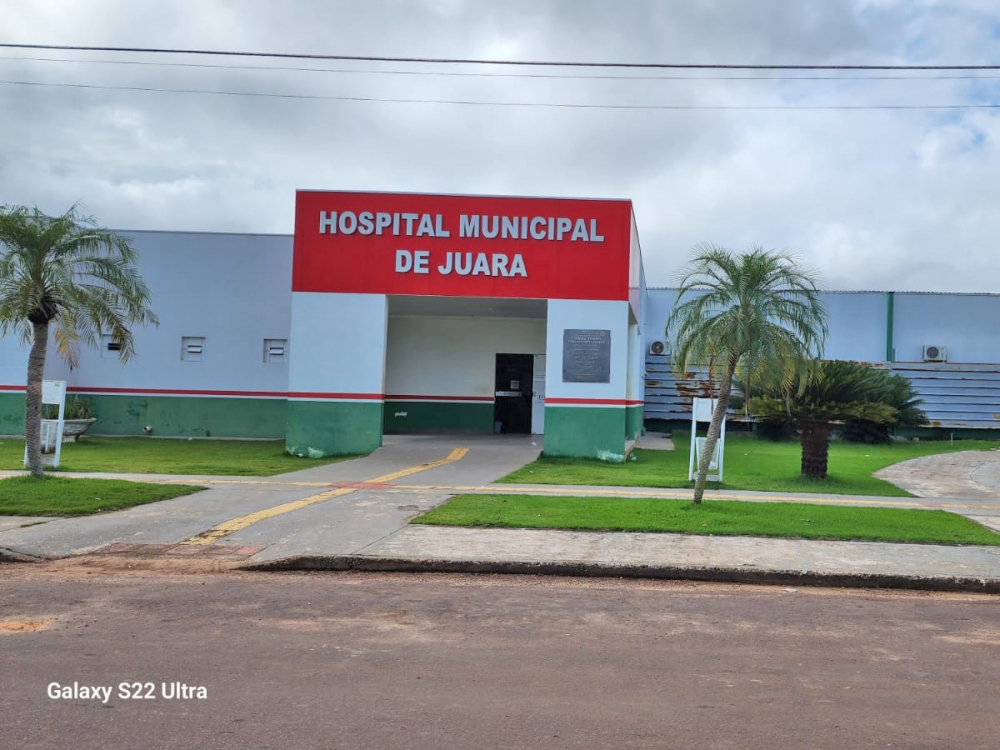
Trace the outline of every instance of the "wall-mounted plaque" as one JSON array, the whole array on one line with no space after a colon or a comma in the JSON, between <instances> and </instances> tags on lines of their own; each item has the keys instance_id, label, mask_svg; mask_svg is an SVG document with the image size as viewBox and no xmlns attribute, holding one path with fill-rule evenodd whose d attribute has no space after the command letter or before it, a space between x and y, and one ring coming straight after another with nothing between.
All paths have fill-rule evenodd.
<instances>
[{"instance_id":1,"label":"wall-mounted plaque","mask_svg":"<svg viewBox=\"0 0 1000 750\"><path fill-rule=\"evenodd\" d=\"M591 383L610 383L611 348L611 331L602 329L565 329L563 335L562 382Z\"/></svg>"}]
</instances>

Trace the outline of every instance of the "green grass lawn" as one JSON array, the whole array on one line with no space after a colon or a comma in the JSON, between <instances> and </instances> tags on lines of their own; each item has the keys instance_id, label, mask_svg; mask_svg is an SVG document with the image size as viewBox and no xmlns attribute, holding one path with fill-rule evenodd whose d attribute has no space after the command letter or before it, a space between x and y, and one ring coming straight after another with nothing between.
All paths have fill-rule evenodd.
<instances>
[{"instance_id":1,"label":"green grass lawn","mask_svg":"<svg viewBox=\"0 0 1000 750\"><path fill-rule=\"evenodd\" d=\"M120 509L190 494L205 488L190 486L134 483L120 480L83 479L48 476L41 479L28 476L20 476L0 480L0 515L39 516L75 516Z\"/></svg>"},{"instance_id":2,"label":"green grass lawn","mask_svg":"<svg viewBox=\"0 0 1000 750\"><path fill-rule=\"evenodd\" d=\"M314 459L291 456L284 452L284 441L193 440L134 437L97 437L85 436L77 443L67 443L62 446L60 471L128 473L186 474L237 476L267 476L309 468L341 460L347 457ZM24 439L0 439L0 470L17 470L23 468Z\"/></svg>"},{"instance_id":3,"label":"green grass lawn","mask_svg":"<svg viewBox=\"0 0 1000 750\"><path fill-rule=\"evenodd\" d=\"M996 449L1000 443L980 440L902 442L874 446L836 441L830 445L828 477L822 481L803 478L800 472L801 448L798 442L773 442L731 432L726 439L723 483L709 483L709 488L740 490L850 494L909 497L909 493L886 482L870 477L873 472L886 466L912 458L951 451ZM621 464L611 464L591 459L543 457L504 477L500 482L546 484L669 487L677 488L694 486L688 479L690 434L674 434L675 451L634 450L635 460L627 460Z\"/></svg>"},{"instance_id":4,"label":"green grass lawn","mask_svg":"<svg viewBox=\"0 0 1000 750\"><path fill-rule=\"evenodd\" d=\"M790 503L761 503L730 501L704 501L699 507L689 501L645 498L556 497L523 495L484 495L458 495L441 506L415 519L410 523L457 526L681 533L707 535L729 535L948 544L1000 545L1000 535L960 516L939 510L855 507Z\"/></svg>"}]
</instances>

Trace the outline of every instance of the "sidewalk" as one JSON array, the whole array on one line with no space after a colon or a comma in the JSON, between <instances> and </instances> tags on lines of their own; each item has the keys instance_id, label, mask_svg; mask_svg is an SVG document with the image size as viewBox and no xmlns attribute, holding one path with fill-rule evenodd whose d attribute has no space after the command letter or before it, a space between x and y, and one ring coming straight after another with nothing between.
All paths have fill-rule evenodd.
<instances>
[{"instance_id":1,"label":"sidewalk","mask_svg":"<svg viewBox=\"0 0 1000 750\"><path fill-rule=\"evenodd\" d=\"M494 484L495 480L530 458L535 446L510 442L503 445L472 442L468 457L444 463L439 460L461 443L453 437L397 443L368 457L268 478L156 476L128 478L168 482L197 482L212 487L206 492L131 509L76 519L22 519L0 516L0 560L68 557L87 554L217 556L242 549L241 568L261 570L351 570L477 572L646 577L737 582L903 588L1000 593L1000 547L986 547L825 541L639 533L455 528L407 525L410 519L461 492L505 492L688 498L691 490L679 489ZM902 498L723 491L709 491L705 499L801 502L949 509L996 528L1000 527L1000 496ZM261 517L221 534L217 543L199 545L191 538L249 512ZM325 495L313 504L272 515L274 508L318 496ZM404 476L374 483L370 481L389 471Z\"/></svg>"},{"instance_id":2,"label":"sidewalk","mask_svg":"<svg viewBox=\"0 0 1000 750\"><path fill-rule=\"evenodd\" d=\"M506 573L656 578L725 582L963 591L1000 594L1000 548L988 547L824 541L746 537L718 537L669 534L411 526L350 555L305 555L267 561L266 550L243 567L253 570L329 570Z\"/></svg>"}]
</instances>

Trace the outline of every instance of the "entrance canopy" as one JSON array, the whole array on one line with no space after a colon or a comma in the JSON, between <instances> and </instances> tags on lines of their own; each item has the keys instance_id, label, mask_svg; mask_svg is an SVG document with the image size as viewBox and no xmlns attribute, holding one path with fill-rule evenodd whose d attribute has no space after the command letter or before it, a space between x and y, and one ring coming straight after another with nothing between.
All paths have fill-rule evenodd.
<instances>
[{"instance_id":1,"label":"entrance canopy","mask_svg":"<svg viewBox=\"0 0 1000 750\"><path fill-rule=\"evenodd\" d=\"M539 434L543 431L545 379L547 300L524 299L388 296L388 330L386 346L384 432L393 433L460 431Z\"/></svg>"}]
</instances>

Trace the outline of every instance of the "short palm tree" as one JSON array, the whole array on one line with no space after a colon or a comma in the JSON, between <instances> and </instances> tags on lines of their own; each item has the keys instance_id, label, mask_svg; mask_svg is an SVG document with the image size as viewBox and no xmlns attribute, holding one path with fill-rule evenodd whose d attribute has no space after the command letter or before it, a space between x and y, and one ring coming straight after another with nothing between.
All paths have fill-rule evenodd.
<instances>
[{"instance_id":1,"label":"short palm tree","mask_svg":"<svg viewBox=\"0 0 1000 750\"><path fill-rule=\"evenodd\" d=\"M833 360L813 362L796 374L790 384L763 384L763 396L750 399L750 410L761 419L793 420L798 426L801 442L801 475L821 480L827 476L831 422L859 421L883 427L896 424L919 425L927 420L908 381L901 376L854 361ZM891 401L898 396L905 398L898 408Z\"/></svg>"},{"instance_id":2,"label":"short palm tree","mask_svg":"<svg viewBox=\"0 0 1000 750\"><path fill-rule=\"evenodd\" d=\"M94 345L104 333L120 346L120 358L127 361L135 352L130 326L159 322L149 308L150 293L135 265L137 254L127 238L97 226L92 218L80 215L75 206L61 216L51 217L32 207L4 206L0 208L0 336L16 332L24 345L30 345L27 378L25 429L29 467L33 475L42 477L41 438L41 413L42 385L50 326L59 351L73 366L76 362L78 341Z\"/></svg>"},{"instance_id":3,"label":"short palm tree","mask_svg":"<svg viewBox=\"0 0 1000 750\"><path fill-rule=\"evenodd\" d=\"M867 419L849 418L844 425L843 434L844 439L853 442L876 443L887 443L891 441L889 428L909 428L922 426L928 422L926 414L920 407L923 400L909 379L902 375L883 370L878 370L879 387L873 399L893 407L896 411L895 419L892 423L878 422Z\"/></svg>"},{"instance_id":4,"label":"short palm tree","mask_svg":"<svg viewBox=\"0 0 1000 750\"><path fill-rule=\"evenodd\" d=\"M778 367L791 373L793 363L819 354L826 334L826 314L814 275L802 267L789 255L755 246L740 255L714 245L700 245L682 278L677 301L667 323L667 335L672 341L675 371L683 373L698 365L708 365L710 377L721 371L718 399L699 460L693 499L696 504L701 502L709 466L729 404L734 376L739 368L747 382L757 373Z\"/></svg>"}]
</instances>

